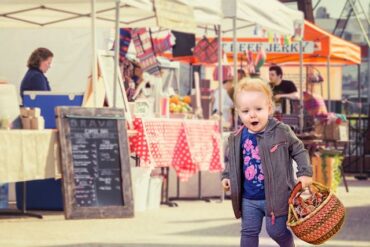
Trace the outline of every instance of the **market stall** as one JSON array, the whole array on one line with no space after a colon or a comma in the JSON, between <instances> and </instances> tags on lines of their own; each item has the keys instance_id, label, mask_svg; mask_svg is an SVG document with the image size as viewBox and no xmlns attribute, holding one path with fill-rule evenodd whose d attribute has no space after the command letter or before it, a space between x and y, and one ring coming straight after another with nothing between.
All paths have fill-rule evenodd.
<instances>
[{"instance_id":1,"label":"market stall","mask_svg":"<svg viewBox=\"0 0 370 247\"><path fill-rule=\"evenodd\" d=\"M148 27L158 26L159 18L162 17L160 26L167 27L172 24L171 29L184 30L192 25L208 23L217 24L219 21L219 14L211 8L216 5L208 4L208 8L204 3L199 3L191 5L187 2L177 4L177 8L172 8L171 11L178 8L179 14L175 18L171 17L168 20L168 4L172 6L174 3L167 1L157 1L156 10L162 14L154 13L154 1L148 1L66 1L14 1L10 2L2 2L1 11L1 27L31 26L65 26L92 26L93 74L93 83L94 88L93 93L96 92L97 76L96 65L95 31L96 26L111 26L115 21L117 29L119 25L134 27L136 22L139 27L145 26ZM113 101L108 102L110 106L115 106L117 98L116 91L118 91L116 85L116 79L113 80L113 87L110 92L113 93ZM117 74L116 66L111 66L114 70L115 78ZM178 25L172 26L174 21L179 24L183 21L183 25ZM119 12L122 9L124 12L121 19ZM94 97L94 105L97 106L96 97ZM125 113L129 114L127 104ZM118 62L118 57L116 52L115 57ZM191 15L184 14L191 11ZM192 13L194 8L196 14ZM92 15L89 12L90 6ZM94 17L90 20L90 16ZM36 16L32 15L36 13Z\"/></svg>"},{"instance_id":2,"label":"market stall","mask_svg":"<svg viewBox=\"0 0 370 247\"><path fill-rule=\"evenodd\" d=\"M352 145L349 138L349 129L351 126L350 122L346 120L345 116L331 113L330 101L333 99L342 100L341 92L338 92L338 81L341 82L341 78L335 78L339 73L333 74L333 68L343 66L361 64L361 52L360 47L347 41L341 39L321 29L309 22L305 22L304 41L309 41L314 42L315 48L313 54L303 54L303 64L308 66L306 80L306 89L308 92L302 100L305 104L306 111L317 118L315 130L322 140L320 144L314 146L324 148L321 152L312 156L316 169L315 179L335 189L341 175L348 192L348 188L345 178L343 165L342 161L346 155L351 156ZM269 58L271 63L293 63L299 61L299 56L295 55L283 57L278 55ZM320 117L325 112L321 112L322 107L317 104L320 94L322 98L327 100L329 113L326 118ZM320 65L324 66L324 69L317 70ZM310 141L306 140L308 146L311 146ZM317 86L316 94L312 91ZM310 93L309 86L312 88ZM332 152L336 150L339 152Z\"/></svg>"},{"instance_id":3,"label":"market stall","mask_svg":"<svg viewBox=\"0 0 370 247\"><path fill-rule=\"evenodd\" d=\"M358 46L337 37L321 29L309 22L305 21L302 42L282 36L276 36L261 38L248 38L244 37L238 39L237 50L238 51L237 60L240 68L247 68L248 57L251 53L254 59L258 56L261 50L265 51L266 64L278 64L284 66L284 78L292 80L296 82L296 87L300 89L301 93L301 101L300 105L306 108L292 107L293 111L288 114L280 116L283 121L289 124L299 132L303 132L301 136L309 149L315 149L319 147L325 147L329 145L333 148L342 150L336 156L343 156L349 146L348 143L348 122L342 120L342 116L330 113L328 122L324 121L326 114L331 111L330 106L326 109L324 99L328 100L329 105L331 100L342 100L341 87L338 87L338 82L341 82L342 76L341 70L342 66L359 64L361 60L361 52ZM234 60L232 49L232 38L228 37L223 37L223 47L230 62ZM308 132L315 126L313 117L316 117L316 134L320 135L319 139L313 140L308 136ZM267 68L261 68L261 76L267 77ZM333 147L334 140L340 143L340 141L347 143L345 146L342 142L338 147ZM291 104L299 106L298 101ZM339 165L340 170L343 176L343 169ZM301 60L302 66L299 66ZM325 126L321 126L325 122Z\"/></svg>"},{"instance_id":4,"label":"market stall","mask_svg":"<svg viewBox=\"0 0 370 247\"><path fill-rule=\"evenodd\" d=\"M118 26L128 26L133 27L144 26L151 27L153 22L157 25L152 1L115 1L115 6L107 1L96 2L91 0L91 15L89 9L90 5L89 1L75 1L71 2L51 1L35 1L24 3L25 1L1 2L0 26L14 27L18 25L55 26L66 24L66 26L75 25L75 20L80 25L90 25L90 16L92 16L92 40L93 54L96 54L94 33L95 27L101 25L106 25L106 21L116 21L116 40L118 43ZM189 177L200 170L220 171L222 169L220 139L218 130L220 125L216 121L204 120L182 120L160 119L156 122L170 125L174 122L176 127L174 132L175 140L188 147L188 151L182 153L178 158L175 154L169 161L160 166L173 166L183 178ZM221 24L220 17L222 1L212 1L212 4L198 1L190 1L190 5L194 10L194 17L195 23L200 25L209 24ZM293 22L284 23L269 23L265 20L248 19L258 6L254 6L248 9L239 8L247 18L233 16L235 25L237 18L242 23L250 25L259 24L268 28L270 24L273 29L282 32L292 33L293 27ZM146 133L143 138L150 140L147 129L156 125L149 125L150 121L143 118L136 121L142 121L144 128L136 127L139 134ZM92 69L93 73L94 96L97 92L96 83L97 85L96 55L93 55ZM113 101L109 106L116 106L119 77L114 75ZM117 49L119 44L116 43L114 72L111 76L118 73L116 64L118 60ZM167 136L163 135L164 144L172 139ZM157 149L163 147L163 143L153 146ZM164 150L149 154L154 157ZM140 143L136 143L136 151L141 149ZM212 155L208 157L209 147L212 151ZM219 40L221 40L220 28L218 28ZM199 159L203 156L208 156L204 161ZM60 17L61 13L66 14L68 17ZM148 146L148 151L153 151L152 146ZM144 158L144 165L146 160L145 154L141 153ZM29 13L37 13L37 18ZM219 49L219 60L221 56L221 49ZM279 20L286 20L282 15ZM115 14L116 18L107 17ZM240 1L241 6L247 2ZM290 12L286 12L284 16L288 16ZM234 24L234 34L237 29ZM95 100L94 106L99 106ZM264 1L273 3L278 1ZM222 76L218 79L222 82Z\"/></svg>"}]
</instances>

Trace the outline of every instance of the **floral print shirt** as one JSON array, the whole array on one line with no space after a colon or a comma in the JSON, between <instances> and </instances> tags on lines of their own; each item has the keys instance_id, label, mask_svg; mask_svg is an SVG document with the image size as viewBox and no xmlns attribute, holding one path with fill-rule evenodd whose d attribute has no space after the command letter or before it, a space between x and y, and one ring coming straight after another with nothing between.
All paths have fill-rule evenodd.
<instances>
[{"instance_id":1,"label":"floral print shirt","mask_svg":"<svg viewBox=\"0 0 370 247\"><path fill-rule=\"evenodd\" d=\"M242 158L243 172L243 197L247 199L254 200L265 200L264 181L264 174L262 169L261 160L259 153L259 149L257 143L256 134L250 133L247 128L244 128L242 132L241 141Z\"/></svg>"}]
</instances>

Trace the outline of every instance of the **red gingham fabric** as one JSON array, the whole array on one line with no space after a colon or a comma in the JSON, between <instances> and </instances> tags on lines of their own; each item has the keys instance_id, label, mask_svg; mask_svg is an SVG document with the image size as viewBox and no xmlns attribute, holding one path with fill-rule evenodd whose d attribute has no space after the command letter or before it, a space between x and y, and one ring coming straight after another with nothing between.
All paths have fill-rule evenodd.
<instances>
[{"instance_id":1,"label":"red gingham fabric","mask_svg":"<svg viewBox=\"0 0 370 247\"><path fill-rule=\"evenodd\" d=\"M147 141L147 144L149 148L149 152L152 158L155 167L167 167L171 165L175 148L176 143L179 137L179 129L181 129L181 122L167 122L160 119L153 119L149 120L144 120L143 123L144 135Z\"/></svg>"},{"instance_id":2,"label":"red gingham fabric","mask_svg":"<svg viewBox=\"0 0 370 247\"><path fill-rule=\"evenodd\" d=\"M136 118L133 122L133 128L139 132L136 135L129 137L129 141L130 151L135 153L140 157L142 166L148 166L150 165L150 161L148 144L144 136L143 125L141 119Z\"/></svg>"},{"instance_id":3,"label":"red gingham fabric","mask_svg":"<svg viewBox=\"0 0 370 247\"><path fill-rule=\"evenodd\" d=\"M191 155L189 143L188 144L187 139L185 131L183 127L180 130L179 129L180 133L173 156L173 161L172 165L181 181L186 181L190 177L197 172L198 168L192 160Z\"/></svg>"},{"instance_id":4,"label":"red gingham fabric","mask_svg":"<svg viewBox=\"0 0 370 247\"><path fill-rule=\"evenodd\" d=\"M139 132L137 135L129 138L131 151L136 153L141 159L144 166L163 167L167 167L171 166L175 169L177 174L182 181L186 180L200 170L217 172L223 170L223 163L221 162L220 137L218 130L218 125L216 121L194 120L168 119L134 119L134 129Z\"/></svg>"},{"instance_id":5,"label":"red gingham fabric","mask_svg":"<svg viewBox=\"0 0 370 247\"><path fill-rule=\"evenodd\" d=\"M218 126L215 121L203 121L185 121L184 125L188 142L191 148L190 152L193 158L193 162L196 163L200 170L208 171L212 161L212 151L214 147L213 142L215 141L219 144L219 135L218 130L213 127Z\"/></svg>"}]
</instances>

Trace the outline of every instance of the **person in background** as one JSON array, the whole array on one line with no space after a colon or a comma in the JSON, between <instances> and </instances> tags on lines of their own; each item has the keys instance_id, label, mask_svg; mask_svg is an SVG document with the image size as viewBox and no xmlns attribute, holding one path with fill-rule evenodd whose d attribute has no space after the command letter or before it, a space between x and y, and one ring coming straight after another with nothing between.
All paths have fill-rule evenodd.
<instances>
[{"instance_id":1,"label":"person in background","mask_svg":"<svg viewBox=\"0 0 370 247\"><path fill-rule=\"evenodd\" d=\"M245 78L246 76L246 72L242 69L238 69L237 74L238 72L238 78L237 76L238 80L239 81Z\"/></svg>"},{"instance_id":2,"label":"person in background","mask_svg":"<svg viewBox=\"0 0 370 247\"><path fill-rule=\"evenodd\" d=\"M307 150L305 150L302 142L298 139L289 126L272 118L273 109L272 94L270 87L260 79L254 78L246 78L239 83L235 90L234 98L236 110L243 124L239 130L231 134L228 140L228 147L225 152L226 156L225 169L222 174L222 185L225 191L231 190L232 205L236 219L241 217L241 236L240 247L258 247L263 218L265 218L267 232L272 239L282 247L294 247L293 237L286 224L288 213L288 199L291 191L295 185L294 173L292 159L296 161L298 170L296 174L304 189L312 183L312 171Z\"/></svg>"},{"instance_id":3,"label":"person in background","mask_svg":"<svg viewBox=\"0 0 370 247\"><path fill-rule=\"evenodd\" d=\"M38 48L33 51L28 60L27 64L28 70L25 75L21 83L20 90L21 97L23 98L23 91L50 91L51 89L47 77L44 75L48 70L51 66L52 60L54 55L49 49L45 48Z\"/></svg>"},{"instance_id":4,"label":"person in background","mask_svg":"<svg viewBox=\"0 0 370 247\"><path fill-rule=\"evenodd\" d=\"M143 79L143 71L141 67L138 63L134 63L134 69L132 78L131 78L135 83L137 85L141 83Z\"/></svg>"},{"instance_id":5,"label":"person in background","mask_svg":"<svg viewBox=\"0 0 370 247\"><path fill-rule=\"evenodd\" d=\"M295 85L292 81L287 80L283 80L283 72L280 66L274 65L269 68L269 75L270 85L272 89L273 93L273 97L276 104L276 108L280 111L283 112L286 108L284 99L288 99L295 100L299 99L299 94L297 89Z\"/></svg>"},{"instance_id":6,"label":"person in background","mask_svg":"<svg viewBox=\"0 0 370 247\"><path fill-rule=\"evenodd\" d=\"M233 124L232 109L234 104L233 103L232 96L230 96L230 92L231 94L233 90L233 79L231 78L227 78L227 80L224 80L223 83L221 90L222 90L222 101L223 99L222 106L222 114L225 128L230 128ZM219 110L219 88L217 88L213 93L214 102L213 103L213 113L221 112Z\"/></svg>"},{"instance_id":7,"label":"person in background","mask_svg":"<svg viewBox=\"0 0 370 247\"><path fill-rule=\"evenodd\" d=\"M134 101L135 96L137 92L137 90L139 86L143 81L143 71L139 63L135 61L127 61L127 63L131 65L130 66L126 66L124 73L125 84L126 92L127 97L130 102Z\"/></svg>"}]
</instances>

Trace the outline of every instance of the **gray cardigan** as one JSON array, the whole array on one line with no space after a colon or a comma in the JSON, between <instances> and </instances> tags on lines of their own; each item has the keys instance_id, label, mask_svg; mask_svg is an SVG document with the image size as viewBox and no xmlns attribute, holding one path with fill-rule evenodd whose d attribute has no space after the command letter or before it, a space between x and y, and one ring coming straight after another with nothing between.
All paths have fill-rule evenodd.
<instances>
[{"instance_id":1,"label":"gray cardigan","mask_svg":"<svg viewBox=\"0 0 370 247\"><path fill-rule=\"evenodd\" d=\"M295 184L293 172L292 159L296 161L298 168L297 177L304 176L312 177L312 169L309 160L309 155L302 142L296 136L289 126L270 117L266 130L261 134L257 134L257 140L265 178L266 216L276 217L288 214L288 200L291 191ZM228 144L225 154L226 156L226 166L221 178L230 178L231 196L234 213L236 218L241 218L241 205L243 182L242 171L241 138L241 130L229 135Z\"/></svg>"}]
</instances>

